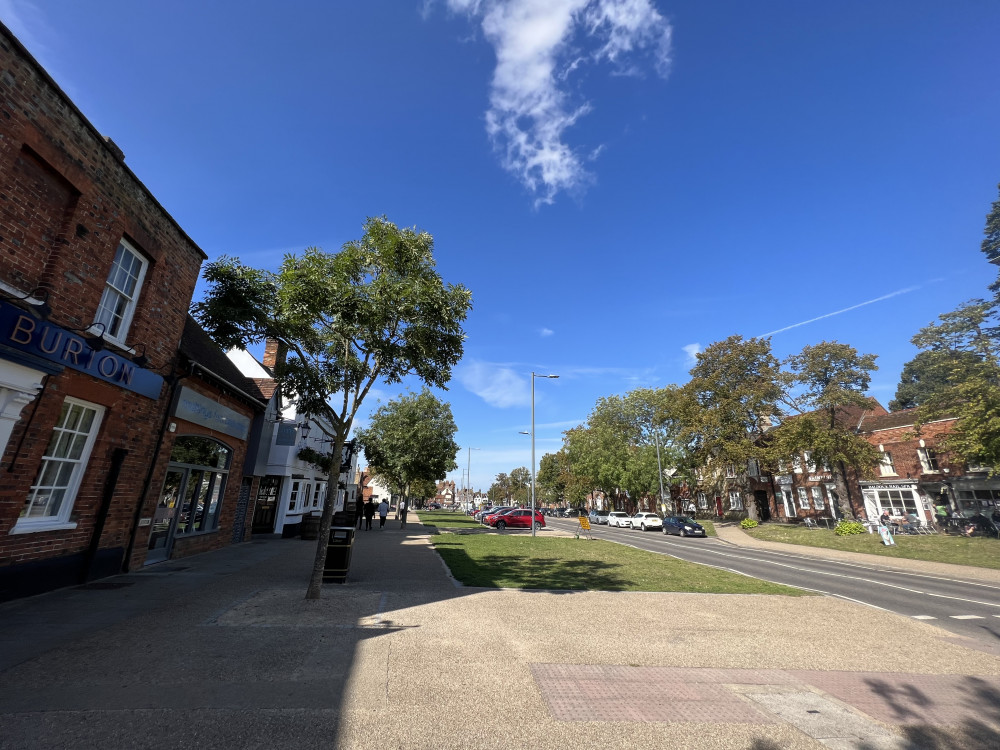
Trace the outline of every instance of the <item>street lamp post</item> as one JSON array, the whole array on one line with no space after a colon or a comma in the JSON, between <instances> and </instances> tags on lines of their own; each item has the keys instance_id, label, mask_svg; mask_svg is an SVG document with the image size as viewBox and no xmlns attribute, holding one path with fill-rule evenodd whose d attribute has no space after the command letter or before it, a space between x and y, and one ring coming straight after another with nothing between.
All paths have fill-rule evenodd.
<instances>
[{"instance_id":1,"label":"street lamp post","mask_svg":"<svg viewBox=\"0 0 1000 750\"><path fill-rule=\"evenodd\" d=\"M660 507L660 511L665 514L665 509L663 485L663 473L661 464L659 438L658 433L654 425L654 434L656 449L658 472L659 487Z\"/></svg>"},{"instance_id":2,"label":"street lamp post","mask_svg":"<svg viewBox=\"0 0 1000 750\"><path fill-rule=\"evenodd\" d=\"M533 538L536 534L535 523L535 401L534 382L536 377L541 378L556 379L560 376L554 374L542 375L532 372L531 391L532 410L531 417L531 441L532 445L531 466L531 514L530 518L531 532Z\"/></svg>"},{"instance_id":3,"label":"street lamp post","mask_svg":"<svg viewBox=\"0 0 1000 750\"><path fill-rule=\"evenodd\" d=\"M467 458L466 483L466 505L468 506L466 510L471 510L472 505L471 500L471 450L481 450L478 448L474 448L468 445Z\"/></svg>"}]
</instances>

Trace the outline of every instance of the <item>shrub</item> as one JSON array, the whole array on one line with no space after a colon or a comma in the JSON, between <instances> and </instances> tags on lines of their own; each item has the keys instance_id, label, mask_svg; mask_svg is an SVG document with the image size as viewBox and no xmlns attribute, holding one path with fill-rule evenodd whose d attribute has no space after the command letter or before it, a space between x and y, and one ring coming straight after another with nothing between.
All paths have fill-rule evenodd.
<instances>
[{"instance_id":1,"label":"shrub","mask_svg":"<svg viewBox=\"0 0 1000 750\"><path fill-rule=\"evenodd\" d=\"M740 524L741 528L745 529L749 529L754 528L758 526L758 522L756 520L748 518L744 518Z\"/></svg>"},{"instance_id":2,"label":"shrub","mask_svg":"<svg viewBox=\"0 0 1000 750\"><path fill-rule=\"evenodd\" d=\"M862 523L842 520L837 525L834 530L837 535L843 536L866 533L866 528Z\"/></svg>"}]
</instances>

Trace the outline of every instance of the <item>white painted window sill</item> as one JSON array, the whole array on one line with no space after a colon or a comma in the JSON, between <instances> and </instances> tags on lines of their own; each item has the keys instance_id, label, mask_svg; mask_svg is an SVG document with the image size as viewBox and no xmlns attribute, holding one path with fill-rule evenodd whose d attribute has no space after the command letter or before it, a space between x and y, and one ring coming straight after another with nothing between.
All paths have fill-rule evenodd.
<instances>
[{"instance_id":1,"label":"white painted window sill","mask_svg":"<svg viewBox=\"0 0 1000 750\"><path fill-rule=\"evenodd\" d=\"M78 525L76 522L44 521L26 521L22 519L18 521L15 525L9 532L10 535L46 532L48 531L69 530L76 529Z\"/></svg>"}]
</instances>

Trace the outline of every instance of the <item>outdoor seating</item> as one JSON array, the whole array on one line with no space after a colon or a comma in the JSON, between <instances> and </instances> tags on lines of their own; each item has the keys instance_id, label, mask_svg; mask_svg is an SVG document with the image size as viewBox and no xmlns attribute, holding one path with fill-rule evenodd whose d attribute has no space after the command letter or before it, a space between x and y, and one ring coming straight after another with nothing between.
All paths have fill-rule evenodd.
<instances>
[{"instance_id":1,"label":"outdoor seating","mask_svg":"<svg viewBox=\"0 0 1000 750\"><path fill-rule=\"evenodd\" d=\"M811 518L806 517L803 522L804 526L809 529L819 529L820 527L816 521Z\"/></svg>"}]
</instances>

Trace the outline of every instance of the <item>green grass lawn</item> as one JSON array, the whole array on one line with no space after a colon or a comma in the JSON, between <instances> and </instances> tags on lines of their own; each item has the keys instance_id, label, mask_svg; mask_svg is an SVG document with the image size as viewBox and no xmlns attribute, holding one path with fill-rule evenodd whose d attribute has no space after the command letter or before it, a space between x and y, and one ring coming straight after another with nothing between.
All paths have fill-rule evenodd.
<instances>
[{"instance_id":1,"label":"green grass lawn","mask_svg":"<svg viewBox=\"0 0 1000 750\"><path fill-rule=\"evenodd\" d=\"M434 536L433 543L456 579L468 586L566 590L630 591L804 595L808 592L648 552L601 540L562 538L533 538L527 535L497 534L460 534L448 533Z\"/></svg>"},{"instance_id":2,"label":"green grass lawn","mask_svg":"<svg viewBox=\"0 0 1000 750\"><path fill-rule=\"evenodd\" d=\"M436 529L468 529L485 528L471 516L467 515L462 512L421 510L416 512L422 525Z\"/></svg>"},{"instance_id":3,"label":"green grass lawn","mask_svg":"<svg viewBox=\"0 0 1000 750\"><path fill-rule=\"evenodd\" d=\"M895 537L896 546L884 546L878 534L864 534L841 537L834 534L832 530L810 530L798 525L766 523L744 533L762 540L881 555L891 557L914 559L1000 569L1000 541L994 538L978 537L967 538L944 534L915 536L901 535Z\"/></svg>"}]
</instances>

